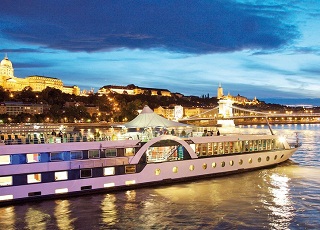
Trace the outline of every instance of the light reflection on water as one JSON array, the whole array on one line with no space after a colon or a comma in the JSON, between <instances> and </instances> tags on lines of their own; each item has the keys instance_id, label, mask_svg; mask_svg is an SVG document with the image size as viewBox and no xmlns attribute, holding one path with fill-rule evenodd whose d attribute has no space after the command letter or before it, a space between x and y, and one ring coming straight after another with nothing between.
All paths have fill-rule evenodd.
<instances>
[{"instance_id":1,"label":"light reflection on water","mask_svg":"<svg viewBox=\"0 0 320 230\"><path fill-rule=\"evenodd\" d=\"M275 168L261 170L225 177L202 180L194 182L177 184L166 186L125 191L116 193L77 197L61 200L53 200L36 203L31 203L5 207L0 207L0 223L1 229L169 229L269 229L317 229L320 225L320 200L319 196L320 184L320 167L319 158L320 142L318 134L320 127L315 125L307 126L282 126L274 127L275 132L282 134L289 138L298 131L300 140L303 144L291 160ZM260 132L267 127L257 127L253 129L245 129L251 133Z\"/></svg>"}]
</instances>

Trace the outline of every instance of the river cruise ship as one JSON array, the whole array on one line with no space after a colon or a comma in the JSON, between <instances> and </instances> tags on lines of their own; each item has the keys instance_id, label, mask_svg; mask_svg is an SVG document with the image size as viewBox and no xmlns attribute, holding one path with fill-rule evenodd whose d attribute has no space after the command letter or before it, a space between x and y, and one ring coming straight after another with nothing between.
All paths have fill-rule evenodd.
<instances>
[{"instance_id":1,"label":"river cruise ship","mask_svg":"<svg viewBox=\"0 0 320 230\"><path fill-rule=\"evenodd\" d=\"M154 136L132 135L120 140L116 138L96 141L91 141L83 137L66 141L59 140L57 136L54 142L46 141L24 141L7 144L3 142L0 146L0 205L51 198L60 198L65 196L130 189L145 186L157 185L224 175L273 166L288 160L298 147L297 142L291 145L284 139L276 135L270 134L253 135L247 134L227 134L204 136L179 136L172 134L165 133Z\"/></svg>"}]
</instances>

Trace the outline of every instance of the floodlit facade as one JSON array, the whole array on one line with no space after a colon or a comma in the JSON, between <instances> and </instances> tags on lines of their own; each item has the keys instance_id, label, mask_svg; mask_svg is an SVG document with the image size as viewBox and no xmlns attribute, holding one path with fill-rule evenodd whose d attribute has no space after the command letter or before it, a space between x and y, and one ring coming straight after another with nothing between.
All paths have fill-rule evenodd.
<instances>
[{"instance_id":1,"label":"floodlit facade","mask_svg":"<svg viewBox=\"0 0 320 230\"><path fill-rule=\"evenodd\" d=\"M62 80L55 78L48 77L42 76L31 76L24 78L19 78L14 76L14 71L12 63L8 58L7 54L0 64L0 84L5 90L14 91L22 91L26 87L31 87L34 92L40 92L48 87L49 87L61 90L64 93L80 95L80 88L77 86L64 86Z\"/></svg>"}]
</instances>

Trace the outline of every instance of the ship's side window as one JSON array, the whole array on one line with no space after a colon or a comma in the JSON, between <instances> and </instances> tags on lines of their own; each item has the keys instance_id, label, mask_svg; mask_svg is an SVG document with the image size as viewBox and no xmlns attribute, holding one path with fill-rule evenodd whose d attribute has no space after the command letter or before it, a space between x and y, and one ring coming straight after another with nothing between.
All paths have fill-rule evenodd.
<instances>
[{"instance_id":1,"label":"ship's side window","mask_svg":"<svg viewBox=\"0 0 320 230\"><path fill-rule=\"evenodd\" d=\"M37 183L41 182L41 174L39 173L35 174L28 174L27 177L27 182L30 183Z\"/></svg>"},{"instance_id":2,"label":"ship's side window","mask_svg":"<svg viewBox=\"0 0 320 230\"><path fill-rule=\"evenodd\" d=\"M261 161L261 157L259 157L258 160L259 164Z\"/></svg>"},{"instance_id":3,"label":"ship's side window","mask_svg":"<svg viewBox=\"0 0 320 230\"><path fill-rule=\"evenodd\" d=\"M31 154L26 154L27 162L28 163L32 163L41 161L40 160L40 154L36 153L29 153Z\"/></svg>"},{"instance_id":4,"label":"ship's side window","mask_svg":"<svg viewBox=\"0 0 320 230\"><path fill-rule=\"evenodd\" d=\"M136 172L136 166L134 165L127 165L129 166L125 166L125 173L127 174L131 174Z\"/></svg>"},{"instance_id":5,"label":"ship's side window","mask_svg":"<svg viewBox=\"0 0 320 230\"><path fill-rule=\"evenodd\" d=\"M223 160L221 163L221 167L225 167L225 162Z\"/></svg>"},{"instance_id":6,"label":"ship's side window","mask_svg":"<svg viewBox=\"0 0 320 230\"><path fill-rule=\"evenodd\" d=\"M89 150L88 153L88 157L91 158L100 158L100 150Z\"/></svg>"},{"instance_id":7,"label":"ship's side window","mask_svg":"<svg viewBox=\"0 0 320 230\"><path fill-rule=\"evenodd\" d=\"M274 158L274 160L277 160L277 155L275 155Z\"/></svg>"},{"instance_id":8,"label":"ship's side window","mask_svg":"<svg viewBox=\"0 0 320 230\"><path fill-rule=\"evenodd\" d=\"M207 164L205 163L202 165L203 169L207 169Z\"/></svg>"},{"instance_id":9,"label":"ship's side window","mask_svg":"<svg viewBox=\"0 0 320 230\"><path fill-rule=\"evenodd\" d=\"M248 162L251 164L252 162L252 158L249 158Z\"/></svg>"},{"instance_id":10,"label":"ship's side window","mask_svg":"<svg viewBox=\"0 0 320 230\"><path fill-rule=\"evenodd\" d=\"M178 167L173 167L173 172L176 173L178 172Z\"/></svg>"},{"instance_id":11,"label":"ship's side window","mask_svg":"<svg viewBox=\"0 0 320 230\"><path fill-rule=\"evenodd\" d=\"M103 169L104 175L105 176L114 175L115 173L115 168L113 167L107 167Z\"/></svg>"},{"instance_id":12,"label":"ship's side window","mask_svg":"<svg viewBox=\"0 0 320 230\"><path fill-rule=\"evenodd\" d=\"M53 161L63 161L64 157L64 156L63 152L51 152L50 155L50 160Z\"/></svg>"},{"instance_id":13,"label":"ship's side window","mask_svg":"<svg viewBox=\"0 0 320 230\"><path fill-rule=\"evenodd\" d=\"M270 157L268 155L266 158L266 161L269 161L270 159Z\"/></svg>"},{"instance_id":14,"label":"ship's side window","mask_svg":"<svg viewBox=\"0 0 320 230\"><path fill-rule=\"evenodd\" d=\"M87 178L92 177L92 169L81 169L80 172L80 178Z\"/></svg>"},{"instance_id":15,"label":"ship's side window","mask_svg":"<svg viewBox=\"0 0 320 230\"><path fill-rule=\"evenodd\" d=\"M189 168L190 171L193 171L194 169L194 165L190 165Z\"/></svg>"},{"instance_id":16,"label":"ship's side window","mask_svg":"<svg viewBox=\"0 0 320 230\"><path fill-rule=\"evenodd\" d=\"M71 160L83 159L83 152L81 151L72 151L71 150L70 155Z\"/></svg>"},{"instance_id":17,"label":"ship's side window","mask_svg":"<svg viewBox=\"0 0 320 230\"><path fill-rule=\"evenodd\" d=\"M11 164L11 159L10 155L4 155L0 156L0 165Z\"/></svg>"},{"instance_id":18,"label":"ship's side window","mask_svg":"<svg viewBox=\"0 0 320 230\"><path fill-rule=\"evenodd\" d=\"M160 169L156 169L155 171L155 175L160 175L161 171ZM190 165L190 167L191 167L191 166Z\"/></svg>"},{"instance_id":19,"label":"ship's side window","mask_svg":"<svg viewBox=\"0 0 320 230\"><path fill-rule=\"evenodd\" d=\"M232 166L234 165L234 161L232 160L231 159L229 163L231 167Z\"/></svg>"},{"instance_id":20,"label":"ship's side window","mask_svg":"<svg viewBox=\"0 0 320 230\"><path fill-rule=\"evenodd\" d=\"M68 179L68 175L67 171L61 171L59 172L55 172L55 179L56 181L63 180L67 180Z\"/></svg>"},{"instance_id":21,"label":"ship's side window","mask_svg":"<svg viewBox=\"0 0 320 230\"><path fill-rule=\"evenodd\" d=\"M2 176L4 177L0 177L0 186L8 186L12 185L12 176Z\"/></svg>"},{"instance_id":22,"label":"ship's side window","mask_svg":"<svg viewBox=\"0 0 320 230\"><path fill-rule=\"evenodd\" d=\"M115 148L111 148L113 149L105 149L105 157L116 157L117 155L117 149Z\"/></svg>"},{"instance_id":23,"label":"ship's side window","mask_svg":"<svg viewBox=\"0 0 320 230\"><path fill-rule=\"evenodd\" d=\"M242 165L243 164L243 160L241 158L239 161L239 165Z\"/></svg>"},{"instance_id":24,"label":"ship's side window","mask_svg":"<svg viewBox=\"0 0 320 230\"><path fill-rule=\"evenodd\" d=\"M125 156L134 156L135 152L135 149L133 148L125 148Z\"/></svg>"}]
</instances>

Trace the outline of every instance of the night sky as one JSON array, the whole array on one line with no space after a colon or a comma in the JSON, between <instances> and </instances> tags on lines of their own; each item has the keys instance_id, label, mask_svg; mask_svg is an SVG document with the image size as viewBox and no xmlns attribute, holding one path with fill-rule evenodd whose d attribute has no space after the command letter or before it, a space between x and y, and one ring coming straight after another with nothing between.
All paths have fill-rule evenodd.
<instances>
[{"instance_id":1,"label":"night sky","mask_svg":"<svg viewBox=\"0 0 320 230\"><path fill-rule=\"evenodd\" d=\"M275 0L256 1L252 0L209 0L198 1L192 0L152 1L94 0L90 1L56 0L37 1L23 0L19 1L1 0L0 7L0 60L7 54L15 70L15 76L23 78L32 75L48 76L62 79L65 85L78 85L82 90L92 88L96 91L104 85L123 85L134 84L141 87L161 88L187 95L200 95L209 93L211 97L216 95L217 87L222 84L225 94L235 95L239 94L251 98L320 98L320 0L301 1Z\"/></svg>"}]
</instances>

